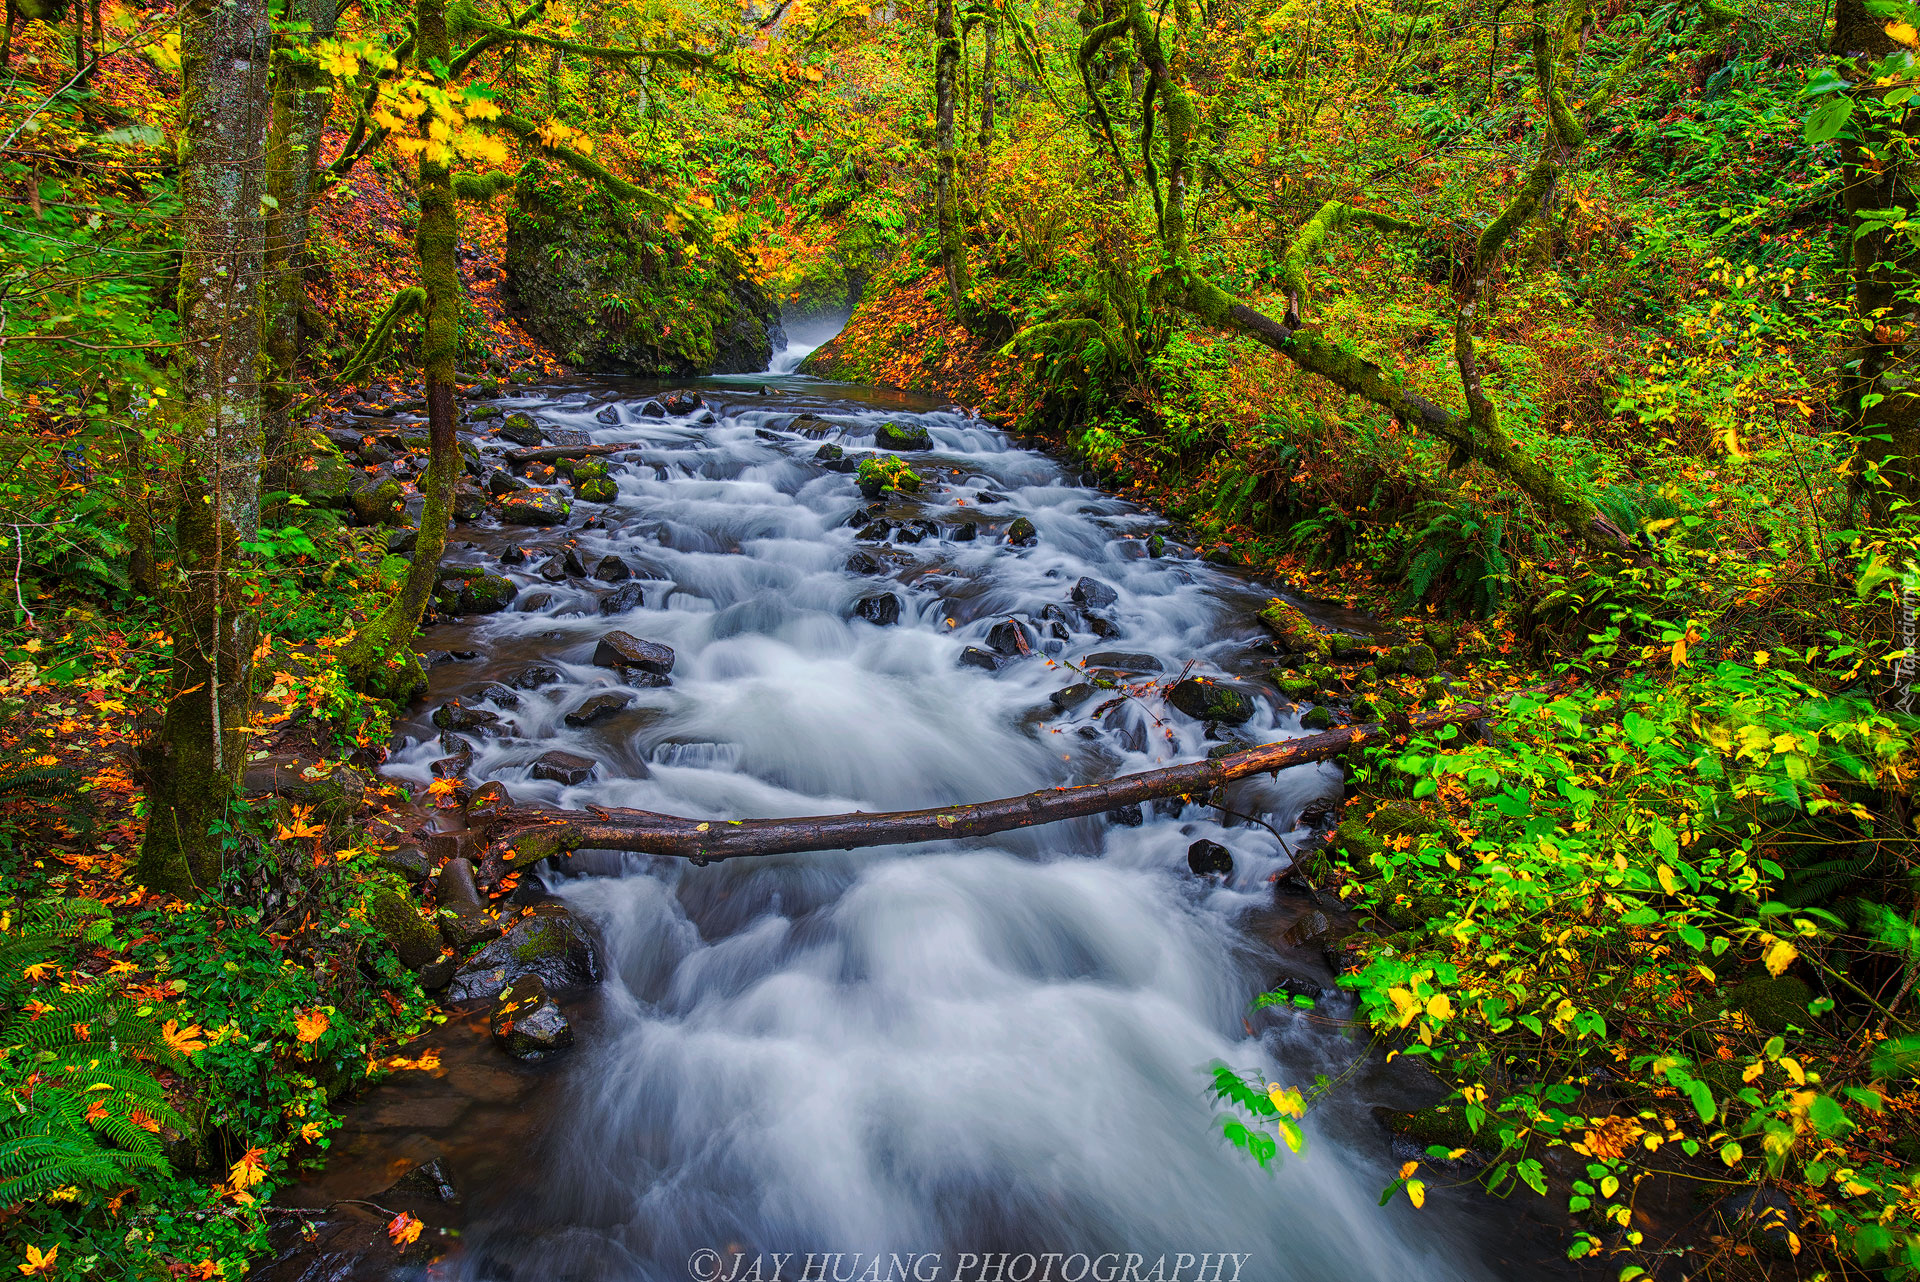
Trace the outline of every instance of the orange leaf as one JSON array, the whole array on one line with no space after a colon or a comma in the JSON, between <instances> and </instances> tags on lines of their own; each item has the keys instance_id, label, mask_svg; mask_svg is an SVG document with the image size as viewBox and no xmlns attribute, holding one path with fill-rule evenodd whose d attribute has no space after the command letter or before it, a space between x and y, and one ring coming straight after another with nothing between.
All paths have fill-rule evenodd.
<instances>
[{"instance_id":1,"label":"orange leaf","mask_svg":"<svg viewBox=\"0 0 1920 1282\"><path fill-rule=\"evenodd\" d=\"M387 1230L392 1241L399 1246L407 1246L418 1239L424 1228L423 1222L408 1213L403 1212L388 1223Z\"/></svg>"}]
</instances>

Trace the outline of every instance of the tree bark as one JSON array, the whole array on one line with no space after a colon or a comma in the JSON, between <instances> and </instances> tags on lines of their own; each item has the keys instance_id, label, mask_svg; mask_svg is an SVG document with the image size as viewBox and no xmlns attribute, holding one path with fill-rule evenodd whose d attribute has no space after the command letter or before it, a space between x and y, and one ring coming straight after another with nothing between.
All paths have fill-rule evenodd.
<instances>
[{"instance_id":1,"label":"tree bark","mask_svg":"<svg viewBox=\"0 0 1920 1282\"><path fill-rule=\"evenodd\" d=\"M309 261L308 242L321 139L331 100L328 81L312 54L312 47L333 37L337 22L337 0L293 0L291 7L308 26L308 32L290 37L292 45L306 45L305 57L288 56L296 50L283 47L275 67L272 126L268 145L270 206L266 221L267 320L265 342L272 375L265 392L265 453L269 489L284 489L288 470L300 335L299 320L305 296L305 276Z\"/></svg>"},{"instance_id":2,"label":"tree bark","mask_svg":"<svg viewBox=\"0 0 1920 1282\"><path fill-rule=\"evenodd\" d=\"M171 586L172 665L164 720L157 740L143 753L150 782L147 829L136 873L147 887L186 895L216 882L222 848L217 833L244 759L242 728L250 716L253 629L240 595L247 578L240 547L258 532L262 418L260 376L264 239L262 224L271 42L266 0L187 0L182 6L181 268L177 310L181 340L175 377L173 501L176 556Z\"/></svg>"},{"instance_id":3,"label":"tree bark","mask_svg":"<svg viewBox=\"0 0 1920 1282\"><path fill-rule=\"evenodd\" d=\"M1401 728L1372 724L1352 726L1220 757L1162 768L1097 784L1057 788L986 802L902 812L861 813L785 819L701 820L627 809L594 809L587 812L509 808L502 813L490 849L508 866L522 866L581 849L608 849L687 858L698 866L726 859L974 837L1102 813L1118 807L1174 795L1201 796L1237 779L1337 757L1347 751L1388 741L1404 732ZM1421 732L1480 721L1489 715L1486 707L1466 706L1416 720L1407 728Z\"/></svg>"},{"instance_id":4,"label":"tree bark","mask_svg":"<svg viewBox=\"0 0 1920 1282\"><path fill-rule=\"evenodd\" d=\"M381 697L404 702L425 686L425 672L411 645L434 585L445 548L456 483L462 462L457 439L458 410L455 400L455 367L460 342L459 319L462 296L457 260L458 238L450 156L430 145L421 151L419 163L420 212L415 244L424 294L424 333L421 348L429 427L429 464L419 486L425 501L411 563L401 587L386 607L358 630L342 656L347 673L357 687ZM416 35L422 68L447 67L450 55L443 0L417 0Z\"/></svg>"},{"instance_id":5,"label":"tree bark","mask_svg":"<svg viewBox=\"0 0 1920 1282\"><path fill-rule=\"evenodd\" d=\"M958 205L959 199L958 150L955 131L955 99L961 48L955 30L953 0L937 0L935 16L935 79L936 217L943 270L947 279L949 312L959 316L964 310L971 285Z\"/></svg>"},{"instance_id":6,"label":"tree bark","mask_svg":"<svg viewBox=\"0 0 1920 1282\"><path fill-rule=\"evenodd\" d=\"M989 145L994 126L995 52L997 24L994 18L989 17L984 20L979 122L979 143L983 150Z\"/></svg>"}]
</instances>

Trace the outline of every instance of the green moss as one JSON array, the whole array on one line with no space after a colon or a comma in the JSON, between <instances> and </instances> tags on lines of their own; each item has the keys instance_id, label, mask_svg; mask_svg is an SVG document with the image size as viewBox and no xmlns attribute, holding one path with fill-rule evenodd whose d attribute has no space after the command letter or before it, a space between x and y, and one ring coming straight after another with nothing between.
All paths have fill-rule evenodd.
<instances>
[{"instance_id":1,"label":"green moss","mask_svg":"<svg viewBox=\"0 0 1920 1282\"><path fill-rule=\"evenodd\" d=\"M1357 865L1367 865L1375 855L1382 853L1386 847L1364 822L1356 818L1350 818L1341 823L1335 832L1333 846L1344 854L1350 863Z\"/></svg>"},{"instance_id":2,"label":"green moss","mask_svg":"<svg viewBox=\"0 0 1920 1282\"><path fill-rule=\"evenodd\" d=\"M372 884L367 890L364 905L365 918L389 945L403 964L413 971L439 958L441 945L438 935L418 914L413 900L401 882L383 879Z\"/></svg>"},{"instance_id":3,"label":"green moss","mask_svg":"<svg viewBox=\"0 0 1920 1282\"><path fill-rule=\"evenodd\" d=\"M1273 632L1278 642L1293 653L1313 656L1323 660L1330 656L1331 650L1329 639L1317 631L1303 613L1296 607L1278 598L1272 598L1260 612L1259 620Z\"/></svg>"},{"instance_id":4,"label":"green moss","mask_svg":"<svg viewBox=\"0 0 1920 1282\"><path fill-rule=\"evenodd\" d=\"M1410 1138L1423 1146L1439 1146L1452 1150L1473 1147L1477 1139L1462 1109L1444 1105L1439 1105L1406 1112L1382 1112L1379 1116L1390 1131Z\"/></svg>"},{"instance_id":5,"label":"green moss","mask_svg":"<svg viewBox=\"0 0 1920 1282\"><path fill-rule=\"evenodd\" d=\"M1320 731L1332 728L1334 719L1330 710L1323 706L1317 706L1308 710L1301 718L1301 728L1313 731Z\"/></svg>"},{"instance_id":6,"label":"green moss","mask_svg":"<svg viewBox=\"0 0 1920 1282\"><path fill-rule=\"evenodd\" d=\"M1814 994L1803 980L1791 975L1776 977L1760 974L1744 980L1726 993L1727 1008L1741 1010L1759 1027L1771 1033L1783 1032L1789 1024L1805 1027L1812 1021L1806 1009Z\"/></svg>"}]
</instances>

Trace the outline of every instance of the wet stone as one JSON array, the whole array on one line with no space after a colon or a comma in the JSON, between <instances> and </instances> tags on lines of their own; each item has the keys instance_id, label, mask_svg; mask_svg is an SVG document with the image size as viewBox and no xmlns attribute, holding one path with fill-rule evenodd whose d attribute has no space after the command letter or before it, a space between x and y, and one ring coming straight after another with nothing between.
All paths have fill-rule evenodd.
<instances>
[{"instance_id":1,"label":"wet stone","mask_svg":"<svg viewBox=\"0 0 1920 1282\"><path fill-rule=\"evenodd\" d=\"M546 609L554 603L555 597L549 592L540 591L528 594L520 600L520 611L527 613L537 612Z\"/></svg>"},{"instance_id":2,"label":"wet stone","mask_svg":"<svg viewBox=\"0 0 1920 1282\"><path fill-rule=\"evenodd\" d=\"M563 524L570 515L571 505L565 497L553 491L530 489L505 496L500 500L500 517L505 523L533 526L550 526Z\"/></svg>"},{"instance_id":3,"label":"wet stone","mask_svg":"<svg viewBox=\"0 0 1920 1282\"><path fill-rule=\"evenodd\" d=\"M898 597L890 592L864 598L857 603L854 613L859 617L879 626L888 626L898 622L901 610L901 603Z\"/></svg>"},{"instance_id":4,"label":"wet stone","mask_svg":"<svg viewBox=\"0 0 1920 1282\"><path fill-rule=\"evenodd\" d=\"M692 414L706 405L699 393L687 391L674 393L667 396L664 401L665 412L675 416Z\"/></svg>"},{"instance_id":5,"label":"wet stone","mask_svg":"<svg viewBox=\"0 0 1920 1282\"><path fill-rule=\"evenodd\" d=\"M623 582L632 577L632 570L623 560L613 555L606 555L593 568L592 577L599 581L611 583Z\"/></svg>"},{"instance_id":6,"label":"wet stone","mask_svg":"<svg viewBox=\"0 0 1920 1282\"><path fill-rule=\"evenodd\" d=\"M1255 710L1253 701L1235 689L1206 678L1192 677L1178 683L1168 692L1167 700L1177 710L1197 720L1237 725L1251 719Z\"/></svg>"},{"instance_id":7,"label":"wet stone","mask_svg":"<svg viewBox=\"0 0 1920 1282\"><path fill-rule=\"evenodd\" d=\"M592 659L596 666L613 668L624 673L635 671L664 677L670 674L675 660L674 650L664 645L640 639L624 631L612 631L601 638Z\"/></svg>"},{"instance_id":8,"label":"wet stone","mask_svg":"<svg viewBox=\"0 0 1920 1282\"><path fill-rule=\"evenodd\" d=\"M1032 639L1028 637L1028 629L1017 620L1006 619L992 626L986 637L988 647L998 655L1006 657L1016 657L1031 651Z\"/></svg>"},{"instance_id":9,"label":"wet stone","mask_svg":"<svg viewBox=\"0 0 1920 1282\"><path fill-rule=\"evenodd\" d=\"M650 418L661 418L666 416L666 410L658 401L650 400L641 406L639 413L641 417Z\"/></svg>"},{"instance_id":10,"label":"wet stone","mask_svg":"<svg viewBox=\"0 0 1920 1282\"><path fill-rule=\"evenodd\" d=\"M1104 608L1113 604L1118 600L1117 591L1108 585L1090 577L1081 577L1072 588L1070 595L1073 603L1081 607L1091 609Z\"/></svg>"},{"instance_id":11,"label":"wet stone","mask_svg":"<svg viewBox=\"0 0 1920 1282\"><path fill-rule=\"evenodd\" d=\"M1132 652L1102 651L1090 654L1083 660L1085 666L1091 668L1107 668L1126 673L1139 674L1159 673L1164 670L1161 661L1156 657L1148 654Z\"/></svg>"},{"instance_id":12,"label":"wet stone","mask_svg":"<svg viewBox=\"0 0 1920 1282\"><path fill-rule=\"evenodd\" d=\"M894 451L926 451L932 448L931 436L924 427L912 426L902 426L889 422L881 424L875 431L875 444L879 448Z\"/></svg>"},{"instance_id":13,"label":"wet stone","mask_svg":"<svg viewBox=\"0 0 1920 1282\"><path fill-rule=\"evenodd\" d=\"M891 523L882 518L868 523L856 533L856 539L863 542L885 543L894 528Z\"/></svg>"},{"instance_id":14,"label":"wet stone","mask_svg":"<svg viewBox=\"0 0 1920 1282\"><path fill-rule=\"evenodd\" d=\"M573 786L584 782L594 774L597 764L593 759L561 750L553 750L543 754L533 762L531 773L536 778L559 783L565 786Z\"/></svg>"},{"instance_id":15,"label":"wet stone","mask_svg":"<svg viewBox=\"0 0 1920 1282\"><path fill-rule=\"evenodd\" d=\"M631 702L631 696L615 692L594 694L562 718L567 725L575 727L589 726L614 715L628 707Z\"/></svg>"},{"instance_id":16,"label":"wet stone","mask_svg":"<svg viewBox=\"0 0 1920 1282\"><path fill-rule=\"evenodd\" d=\"M461 700L456 698L445 703L432 714L432 723L442 731L459 731L483 733L491 733L497 731L500 719L495 713L466 706Z\"/></svg>"},{"instance_id":17,"label":"wet stone","mask_svg":"<svg viewBox=\"0 0 1920 1282\"><path fill-rule=\"evenodd\" d=\"M627 583L601 600L598 608L601 615L611 615L623 613L640 608L644 602L644 591L639 583Z\"/></svg>"},{"instance_id":18,"label":"wet stone","mask_svg":"<svg viewBox=\"0 0 1920 1282\"><path fill-rule=\"evenodd\" d=\"M618 409L612 406L606 406L596 413L595 418L597 422L608 425L617 425L622 420Z\"/></svg>"},{"instance_id":19,"label":"wet stone","mask_svg":"<svg viewBox=\"0 0 1920 1282\"><path fill-rule=\"evenodd\" d=\"M523 1061L539 1061L571 1045L574 1039L572 1028L540 976L530 975L514 981L498 994L489 1020L492 1036L509 1054Z\"/></svg>"},{"instance_id":20,"label":"wet stone","mask_svg":"<svg viewBox=\"0 0 1920 1282\"><path fill-rule=\"evenodd\" d=\"M1135 803L1105 811L1105 817L1112 823L1120 826L1137 828L1144 824L1144 816L1141 806Z\"/></svg>"},{"instance_id":21,"label":"wet stone","mask_svg":"<svg viewBox=\"0 0 1920 1282\"><path fill-rule=\"evenodd\" d=\"M494 433L500 438L522 447L535 447L541 444L543 437L541 429L530 417L522 413L516 413L508 416L504 423Z\"/></svg>"},{"instance_id":22,"label":"wet stone","mask_svg":"<svg viewBox=\"0 0 1920 1282\"><path fill-rule=\"evenodd\" d=\"M539 976L551 991L564 991L598 982L603 972L600 947L587 923L560 904L541 904L512 926L503 937L487 945L458 971L446 997L451 1003L497 996L502 990L528 976Z\"/></svg>"},{"instance_id":23,"label":"wet stone","mask_svg":"<svg viewBox=\"0 0 1920 1282\"><path fill-rule=\"evenodd\" d=\"M1038 541L1036 528L1029 518L1019 517L1007 529L1007 543L1013 546L1022 547L1035 545Z\"/></svg>"},{"instance_id":24,"label":"wet stone","mask_svg":"<svg viewBox=\"0 0 1920 1282\"><path fill-rule=\"evenodd\" d=\"M883 573L886 567L875 557L865 552L857 551L849 556L846 563L847 571L856 575L869 576Z\"/></svg>"},{"instance_id":25,"label":"wet stone","mask_svg":"<svg viewBox=\"0 0 1920 1282\"><path fill-rule=\"evenodd\" d=\"M1231 852L1224 846L1214 841L1202 839L1193 843L1188 850L1188 867L1195 876L1221 875L1231 876L1234 868Z\"/></svg>"},{"instance_id":26,"label":"wet stone","mask_svg":"<svg viewBox=\"0 0 1920 1282\"><path fill-rule=\"evenodd\" d=\"M970 542L976 539L978 531L978 526L970 522L956 525L949 536L952 541L963 542Z\"/></svg>"},{"instance_id":27,"label":"wet stone","mask_svg":"<svg viewBox=\"0 0 1920 1282\"><path fill-rule=\"evenodd\" d=\"M981 668L989 672L998 671L1000 659L990 651L973 646L968 646L961 653L958 660L959 665Z\"/></svg>"}]
</instances>

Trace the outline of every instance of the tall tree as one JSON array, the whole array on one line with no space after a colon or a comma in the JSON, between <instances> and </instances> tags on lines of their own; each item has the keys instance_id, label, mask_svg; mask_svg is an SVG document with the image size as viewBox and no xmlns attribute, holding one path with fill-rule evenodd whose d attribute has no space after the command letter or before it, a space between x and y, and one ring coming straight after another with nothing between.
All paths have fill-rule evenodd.
<instances>
[{"instance_id":1,"label":"tall tree","mask_svg":"<svg viewBox=\"0 0 1920 1282\"><path fill-rule=\"evenodd\" d=\"M950 310L957 314L963 312L971 285L959 209L959 156L955 128L955 103L960 62L960 44L955 26L954 0L937 0L935 15L935 142L937 173L936 214L941 257L948 284Z\"/></svg>"},{"instance_id":2,"label":"tall tree","mask_svg":"<svg viewBox=\"0 0 1920 1282\"><path fill-rule=\"evenodd\" d=\"M265 343L272 376L266 390L265 454L270 474L279 477L291 433L291 414L296 392L295 376L308 255L308 244L321 138L331 100L330 83L314 52L317 45L332 38L337 24L337 0L289 0L288 11L298 16L300 28L289 32L276 50L268 156L268 211L266 217L266 300Z\"/></svg>"},{"instance_id":3,"label":"tall tree","mask_svg":"<svg viewBox=\"0 0 1920 1282\"><path fill-rule=\"evenodd\" d=\"M250 715L253 629L240 592L245 580L242 544L256 537L259 516L262 413L259 361L262 342L265 168L271 38L266 0L188 0L182 6L181 261L177 307L181 336L173 403L171 477L175 564L168 588L173 655L163 725L144 755L149 782L147 828L137 872L147 886L185 894L217 881L222 820L244 759L242 729Z\"/></svg>"}]
</instances>

